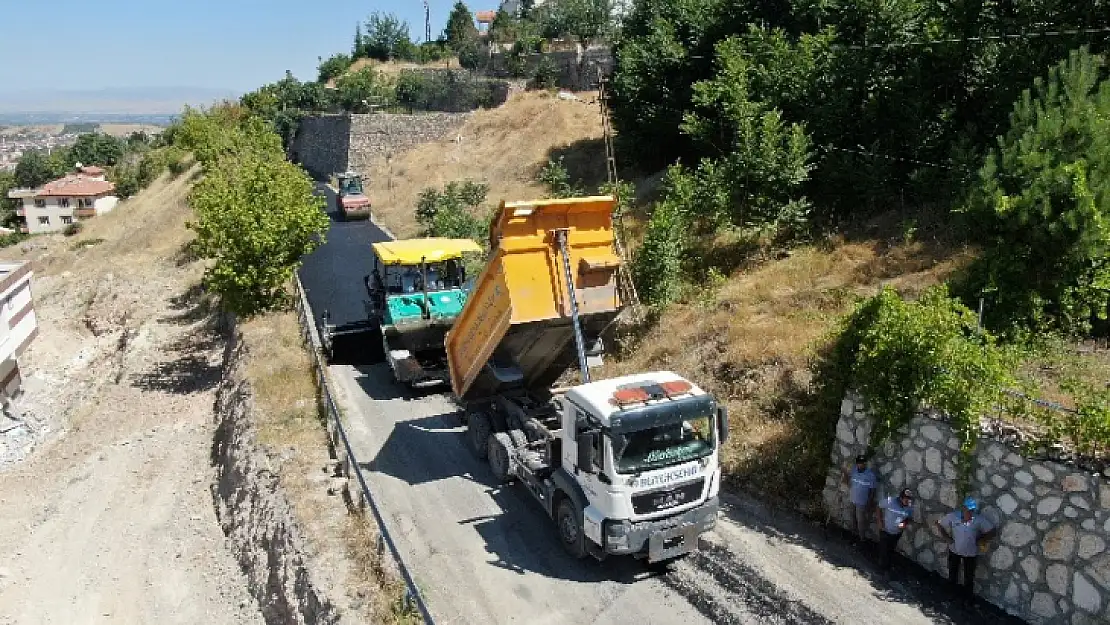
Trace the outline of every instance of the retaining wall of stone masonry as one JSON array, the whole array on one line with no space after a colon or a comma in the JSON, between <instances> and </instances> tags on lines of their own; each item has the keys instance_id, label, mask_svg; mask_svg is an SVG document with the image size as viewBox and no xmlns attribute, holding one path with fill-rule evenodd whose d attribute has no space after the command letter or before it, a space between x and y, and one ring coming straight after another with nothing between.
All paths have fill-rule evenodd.
<instances>
[{"instance_id":1,"label":"retaining wall of stone masonry","mask_svg":"<svg viewBox=\"0 0 1110 625\"><path fill-rule=\"evenodd\" d=\"M396 155L413 146L443 138L464 122L469 113L418 113L410 114L377 113L373 114L333 114L306 116L290 149L291 160L300 164L315 178L325 180L330 175L352 169L365 174L373 164L389 155Z\"/></svg>"},{"instance_id":2,"label":"retaining wall of stone masonry","mask_svg":"<svg viewBox=\"0 0 1110 625\"><path fill-rule=\"evenodd\" d=\"M971 492L980 502L982 513L992 520L1000 533L980 557L976 586L976 594L1029 622L1048 625L1110 624L1110 480L1060 463L1025 459L1013 447L982 437L977 448ZM944 421L922 413L875 452L871 462L880 479L879 498L896 493L905 486L916 491L915 522L906 530L898 550L927 569L947 578L947 541L936 531L934 522L959 504L955 480L959 442L952 428ZM824 496L835 523L850 529L853 521L847 487L841 483L841 471L867 450L872 423L861 400L851 395L843 401Z\"/></svg>"}]
</instances>

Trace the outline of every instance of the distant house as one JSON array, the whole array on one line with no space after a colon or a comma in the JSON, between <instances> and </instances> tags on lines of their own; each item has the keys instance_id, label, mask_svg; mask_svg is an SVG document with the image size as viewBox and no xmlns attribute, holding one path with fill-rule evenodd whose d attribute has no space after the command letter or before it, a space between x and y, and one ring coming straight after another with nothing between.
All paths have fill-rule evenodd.
<instances>
[{"instance_id":1,"label":"distant house","mask_svg":"<svg viewBox=\"0 0 1110 625\"><path fill-rule=\"evenodd\" d=\"M0 263L0 404L6 404L8 399L16 395L20 390L22 381L18 364L18 359L36 336L38 332L37 322L34 310L31 285L33 276L29 262L16 262L14 263Z\"/></svg>"},{"instance_id":2,"label":"distant house","mask_svg":"<svg viewBox=\"0 0 1110 625\"><path fill-rule=\"evenodd\" d=\"M75 222L111 211L118 203L114 183L107 181L104 170L95 166L79 167L77 172L47 183L38 189L12 189L7 196L16 202L16 214L20 219L22 231L30 233L41 233L58 231Z\"/></svg>"},{"instance_id":3,"label":"distant house","mask_svg":"<svg viewBox=\"0 0 1110 625\"><path fill-rule=\"evenodd\" d=\"M482 11L476 11L475 16L478 26L479 34L484 36L488 34L489 28L495 19L497 12L495 11L486 10Z\"/></svg>"}]
</instances>

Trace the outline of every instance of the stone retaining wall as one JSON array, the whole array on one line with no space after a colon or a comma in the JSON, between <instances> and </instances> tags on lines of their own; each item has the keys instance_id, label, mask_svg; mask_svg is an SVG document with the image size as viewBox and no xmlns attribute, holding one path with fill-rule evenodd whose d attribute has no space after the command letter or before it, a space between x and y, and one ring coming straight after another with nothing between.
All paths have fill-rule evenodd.
<instances>
[{"instance_id":1,"label":"stone retaining wall","mask_svg":"<svg viewBox=\"0 0 1110 625\"><path fill-rule=\"evenodd\" d=\"M522 66L514 69L526 78L531 78L543 61L550 61L558 71L558 84L560 88L576 91L596 90L598 86L598 71L607 76L611 74L614 66L614 60L611 50L608 46L600 46L583 49L579 45L577 49L532 54L524 57ZM506 78L514 75L513 59L511 53L505 51L493 52L484 71L491 76Z\"/></svg>"},{"instance_id":2,"label":"stone retaining wall","mask_svg":"<svg viewBox=\"0 0 1110 625\"><path fill-rule=\"evenodd\" d=\"M381 113L366 115L353 115L350 128L347 162L349 168L365 173L373 163L384 159L390 155L396 155L416 145L440 140L459 127L468 117L469 113L426 113L404 114Z\"/></svg>"},{"instance_id":3,"label":"stone retaining wall","mask_svg":"<svg viewBox=\"0 0 1110 625\"><path fill-rule=\"evenodd\" d=\"M999 441L980 439L970 493L980 500L984 515L994 522L1000 533L980 559L976 587L977 595L1032 623L1081 625L1110 622L1110 480L1059 463L1026 459ZM916 491L915 520L900 541L899 550L925 568L947 578L947 543L936 530L934 522L959 504L955 482L958 439L947 422L922 414L874 453L871 463L880 479L879 498L909 487ZM841 470L852 463L855 455L866 452L872 423L860 400L850 397L843 401L824 497L835 522L848 529L853 524L846 486L841 483Z\"/></svg>"},{"instance_id":4,"label":"stone retaining wall","mask_svg":"<svg viewBox=\"0 0 1110 625\"><path fill-rule=\"evenodd\" d=\"M362 115L340 114L315 115L304 118L290 150L290 157L317 179L325 179L331 174L353 169L364 173L375 162L391 154L397 154L415 145L443 138L464 122L469 113L420 113L408 114L379 113Z\"/></svg>"}]
</instances>

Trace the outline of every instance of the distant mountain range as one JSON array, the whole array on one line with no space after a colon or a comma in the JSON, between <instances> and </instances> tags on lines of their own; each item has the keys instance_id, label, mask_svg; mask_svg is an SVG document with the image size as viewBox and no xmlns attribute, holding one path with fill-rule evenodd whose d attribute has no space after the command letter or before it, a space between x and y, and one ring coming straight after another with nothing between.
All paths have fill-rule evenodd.
<instances>
[{"instance_id":1,"label":"distant mountain range","mask_svg":"<svg viewBox=\"0 0 1110 625\"><path fill-rule=\"evenodd\" d=\"M237 98L240 94L230 90L196 87L149 87L145 88L108 88L96 90L42 90L12 91L0 90L0 114L75 115L102 114L133 115L163 115L180 113L184 105L208 105L216 101L231 98Z\"/></svg>"}]
</instances>

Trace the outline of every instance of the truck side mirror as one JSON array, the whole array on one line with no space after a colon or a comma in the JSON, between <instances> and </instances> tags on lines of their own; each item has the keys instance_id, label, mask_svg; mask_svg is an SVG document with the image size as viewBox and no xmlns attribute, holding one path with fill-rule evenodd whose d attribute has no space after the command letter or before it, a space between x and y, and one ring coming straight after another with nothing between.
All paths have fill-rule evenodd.
<instances>
[{"instance_id":1,"label":"truck side mirror","mask_svg":"<svg viewBox=\"0 0 1110 625\"><path fill-rule=\"evenodd\" d=\"M594 434L590 432L582 432L577 437L577 445L578 469L591 473L593 472L594 460Z\"/></svg>"},{"instance_id":2,"label":"truck side mirror","mask_svg":"<svg viewBox=\"0 0 1110 625\"><path fill-rule=\"evenodd\" d=\"M727 441L729 434L729 427L728 412L726 406L718 406L717 410L721 444L723 444Z\"/></svg>"}]
</instances>

